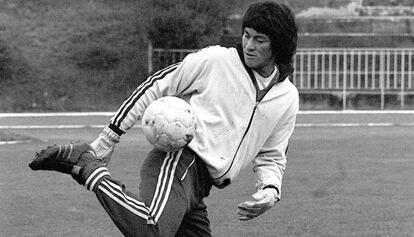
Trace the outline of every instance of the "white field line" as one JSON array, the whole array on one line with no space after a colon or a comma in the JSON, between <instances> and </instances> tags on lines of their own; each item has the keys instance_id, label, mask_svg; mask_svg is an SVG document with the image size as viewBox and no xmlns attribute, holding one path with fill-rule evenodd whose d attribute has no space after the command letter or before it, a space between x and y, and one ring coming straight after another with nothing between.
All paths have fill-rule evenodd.
<instances>
[{"instance_id":1,"label":"white field line","mask_svg":"<svg viewBox=\"0 0 414 237\"><path fill-rule=\"evenodd\" d=\"M414 126L414 123L298 123L294 126L297 127L391 127L402 126L400 127L409 126Z\"/></svg>"},{"instance_id":2,"label":"white field line","mask_svg":"<svg viewBox=\"0 0 414 237\"><path fill-rule=\"evenodd\" d=\"M306 114L316 115L321 114L319 115L328 114L414 114L414 110L325 110L327 111L321 110L317 110L319 111L299 111L298 114L301 115L308 115Z\"/></svg>"},{"instance_id":3,"label":"white field line","mask_svg":"<svg viewBox=\"0 0 414 237\"><path fill-rule=\"evenodd\" d=\"M113 116L115 112L59 112L55 113L0 113L0 118L15 117L60 117L60 116L64 117L91 116L109 116L107 117ZM414 110L317 110L313 111L299 111L298 113L299 115L304 114L304 115L309 114L367 114L414 114Z\"/></svg>"},{"instance_id":4,"label":"white field line","mask_svg":"<svg viewBox=\"0 0 414 237\"><path fill-rule=\"evenodd\" d=\"M78 112L68 113L1 113L0 118L13 117L58 117L60 116L67 117L74 116L72 117L81 116L112 116L114 112ZM381 127L404 126L414 126L414 123L297 123L295 127ZM367 111L363 110L344 110L342 111L299 111L299 115L303 114L304 115L309 114L313 115L324 114L414 114L414 110L371 110ZM0 129L73 129L80 128L78 129L87 128L104 128L107 124L83 125L55 125L0 125ZM134 127L141 127L141 125L137 125Z\"/></svg>"},{"instance_id":5,"label":"white field line","mask_svg":"<svg viewBox=\"0 0 414 237\"><path fill-rule=\"evenodd\" d=\"M0 118L13 117L61 117L59 116L66 117L70 117L89 116L113 116L115 112L57 112L55 113L0 113Z\"/></svg>"},{"instance_id":6,"label":"white field line","mask_svg":"<svg viewBox=\"0 0 414 237\"><path fill-rule=\"evenodd\" d=\"M13 141L0 141L0 145L11 145L16 144L29 142L26 140L15 140Z\"/></svg>"},{"instance_id":7,"label":"white field line","mask_svg":"<svg viewBox=\"0 0 414 237\"><path fill-rule=\"evenodd\" d=\"M323 127L410 127L414 126L414 122L412 123L297 123L294 127L300 128ZM22 129L74 129L97 128L103 128L107 125L0 125L0 130L5 129L5 130L9 129L13 129L17 130ZM135 125L134 128L140 128L142 125Z\"/></svg>"},{"instance_id":8,"label":"white field line","mask_svg":"<svg viewBox=\"0 0 414 237\"><path fill-rule=\"evenodd\" d=\"M103 128L107 125L0 125L0 129L67 129L86 128Z\"/></svg>"}]
</instances>

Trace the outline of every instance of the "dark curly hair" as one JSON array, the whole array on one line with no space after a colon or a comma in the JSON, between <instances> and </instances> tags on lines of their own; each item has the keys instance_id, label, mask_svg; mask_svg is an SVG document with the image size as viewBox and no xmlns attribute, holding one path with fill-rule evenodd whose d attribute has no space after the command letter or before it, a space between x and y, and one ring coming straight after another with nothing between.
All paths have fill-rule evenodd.
<instances>
[{"instance_id":1,"label":"dark curly hair","mask_svg":"<svg viewBox=\"0 0 414 237\"><path fill-rule=\"evenodd\" d=\"M293 57L296 52L298 33L298 28L295 21L295 16L291 9L284 4L280 4L270 1L265 1L263 2L258 2L251 4L244 16L242 24L242 30L247 27L252 28L258 32L267 35L270 39L271 43L272 53L275 57L277 64L291 64L293 60Z\"/></svg>"}]
</instances>

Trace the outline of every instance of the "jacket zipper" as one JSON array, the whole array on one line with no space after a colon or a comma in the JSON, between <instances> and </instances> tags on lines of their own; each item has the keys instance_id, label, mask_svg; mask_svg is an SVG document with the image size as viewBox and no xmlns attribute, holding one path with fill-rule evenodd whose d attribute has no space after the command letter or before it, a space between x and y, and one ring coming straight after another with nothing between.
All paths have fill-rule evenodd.
<instances>
[{"instance_id":1,"label":"jacket zipper","mask_svg":"<svg viewBox=\"0 0 414 237\"><path fill-rule=\"evenodd\" d=\"M260 101L256 101L255 105L251 114L248 125L243 135L239 144L233 157L232 161L229 166L227 170L219 177L216 178L212 178L215 180L219 179L225 176L230 170L233 165L234 162L240 148L251 126L253 119L254 116L259 103L260 103ZM227 186L229 184L227 183L223 186ZM223 183L224 185L224 182Z\"/></svg>"},{"instance_id":2,"label":"jacket zipper","mask_svg":"<svg viewBox=\"0 0 414 237\"><path fill-rule=\"evenodd\" d=\"M260 94L257 87L257 83L255 82L255 78L251 69L248 68L244 61L243 55L243 51L241 45L239 44L236 48L242 63L249 75L252 80L251 81L256 89L256 102L254 107L250 118L249 123L245 131L237 148L231 163L228 168L222 175L217 178L212 178L213 180L217 180L222 178L223 177L229 172L233 165L234 161L243 142L251 126L253 119L255 113L258 105L274 84L273 85L269 85L267 89L264 93L260 95ZM279 78L284 78L285 80L292 71L293 73L293 69L288 68L289 70L284 73L280 73ZM217 187L222 188L223 188L229 184L231 180L224 180L220 186ZM280 66L279 64L279 68L280 70Z\"/></svg>"}]
</instances>

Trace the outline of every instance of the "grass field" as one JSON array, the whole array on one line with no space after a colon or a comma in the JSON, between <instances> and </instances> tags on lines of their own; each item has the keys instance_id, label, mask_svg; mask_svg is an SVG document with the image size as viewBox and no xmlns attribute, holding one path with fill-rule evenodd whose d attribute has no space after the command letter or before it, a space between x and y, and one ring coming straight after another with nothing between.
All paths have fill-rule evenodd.
<instances>
[{"instance_id":1,"label":"grass field","mask_svg":"<svg viewBox=\"0 0 414 237\"><path fill-rule=\"evenodd\" d=\"M254 236L258 237L295 236L413 236L414 230L414 145L414 126L366 126L332 127L297 127L291 141L288 157L288 168L285 175L281 201L272 209L257 219L247 222L238 222L236 212L237 203L249 199L253 191L253 176L249 170L244 171L238 180L224 190L213 189L207 201L213 236ZM86 128L82 129L22 129L13 131L28 137L37 138L27 143L0 146L0 236L122 236L93 195L87 191L68 176L52 172L32 172L27 165L36 151L49 144L76 141L89 141L95 138L100 128ZM149 147L138 129L132 129L123 139L117 148L109 168L114 178L122 180L131 191L137 193L138 171L141 161ZM367 121L381 120L379 115L374 115L370 118L360 115L352 115L352 122L359 121L358 117ZM317 116L308 115L297 118L301 124L309 121L318 122ZM326 114L323 118L327 121L345 121ZM400 121L401 116L393 115L387 117L387 121ZM414 121L413 115L406 115L404 122ZM68 123L57 119L57 123Z\"/></svg>"}]
</instances>

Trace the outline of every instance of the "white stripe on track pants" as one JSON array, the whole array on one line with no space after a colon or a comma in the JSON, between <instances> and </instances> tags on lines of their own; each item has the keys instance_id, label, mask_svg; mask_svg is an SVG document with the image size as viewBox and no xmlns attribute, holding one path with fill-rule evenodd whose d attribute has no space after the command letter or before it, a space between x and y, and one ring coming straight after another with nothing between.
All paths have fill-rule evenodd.
<instances>
[{"instance_id":1,"label":"white stripe on track pants","mask_svg":"<svg viewBox=\"0 0 414 237\"><path fill-rule=\"evenodd\" d=\"M152 150L145 159L142 165L140 173L141 182L139 186L139 197L126 190L123 184L111 178L106 168L107 175L103 175L98 170L92 174L87 188L95 192L99 201L116 225L125 236L193 236L198 237L211 236L206 207L203 201L204 197L208 196L211 186L211 181L204 163L189 149L185 148L179 151L166 153L158 150Z\"/></svg>"}]
</instances>

